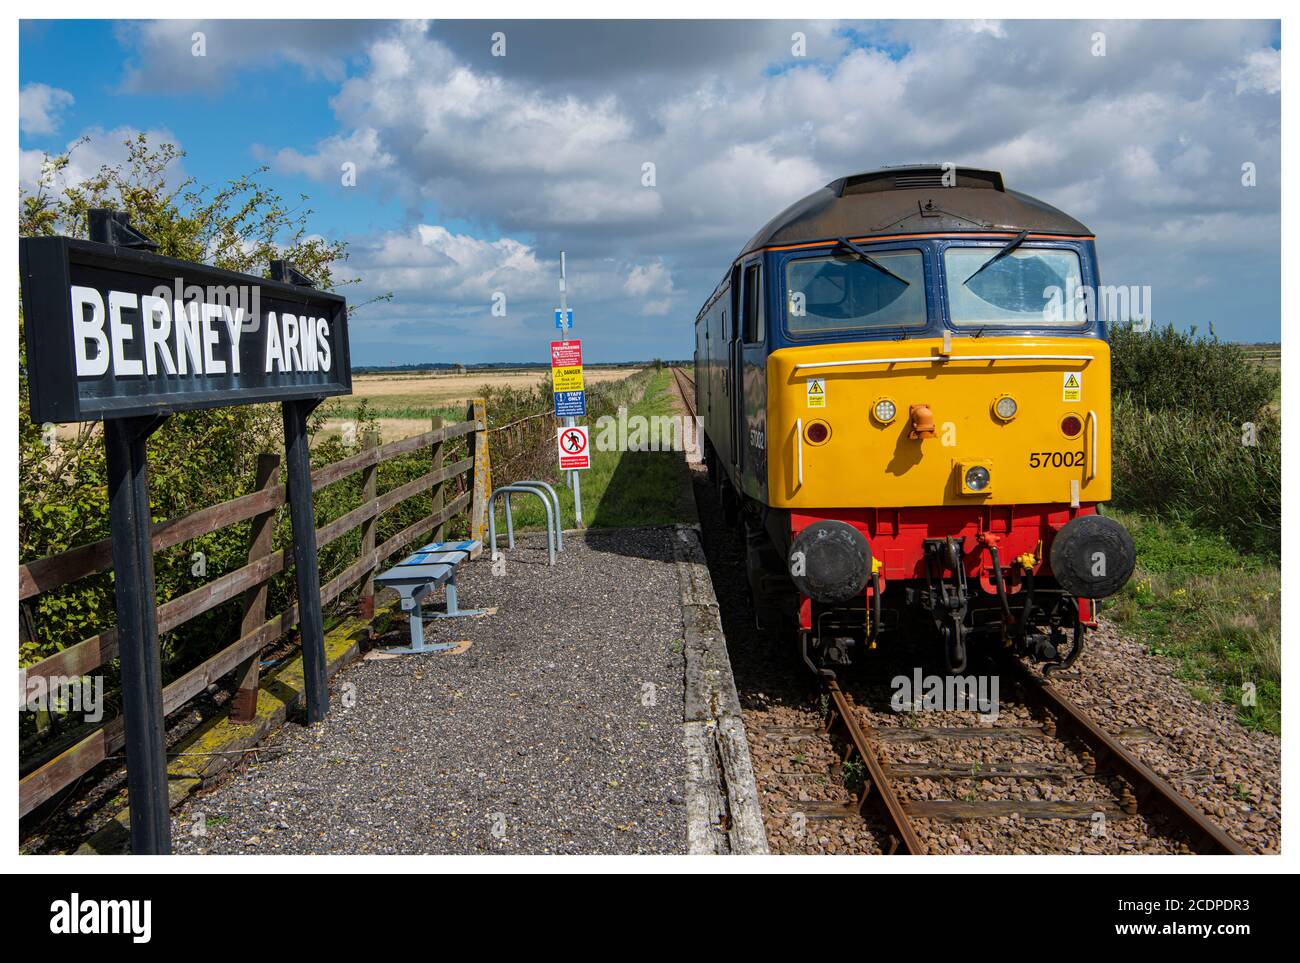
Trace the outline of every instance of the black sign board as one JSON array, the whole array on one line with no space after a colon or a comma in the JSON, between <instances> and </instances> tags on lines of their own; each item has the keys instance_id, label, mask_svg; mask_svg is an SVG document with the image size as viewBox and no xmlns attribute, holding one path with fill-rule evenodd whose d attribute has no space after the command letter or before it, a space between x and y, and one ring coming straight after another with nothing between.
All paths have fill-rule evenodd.
<instances>
[{"instance_id":1,"label":"black sign board","mask_svg":"<svg viewBox=\"0 0 1300 963\"><path fill-rule=\"evenodd\" d=\"M269 401L282 402L290 512L308 722L323 720L329 708L306 416L324 397L351 392L346 300L316 290L285 261L272 261L273 281L164 257L141 250L156 245L131 227L124 213L94 208L89 215L90 242L61 237L20 238L20 269L32 419L38 423L103 420L107 474L133 852L158 854L170 852L169 800L146 441L176 411Z\"/></svg>"},{"instance_id":2,"label":"black sign board","mask_svg":"<svg viewBox=\"0 0 1300 963\"><path fill-rule=\"evenodd\" d=\"M35 422L74 422L269 401L281 402L351 393L351 375L345 298L311 288L228 271L128 248L61 237L20 238L20 269L32 416Z\"/></svg>"}]
</instances>

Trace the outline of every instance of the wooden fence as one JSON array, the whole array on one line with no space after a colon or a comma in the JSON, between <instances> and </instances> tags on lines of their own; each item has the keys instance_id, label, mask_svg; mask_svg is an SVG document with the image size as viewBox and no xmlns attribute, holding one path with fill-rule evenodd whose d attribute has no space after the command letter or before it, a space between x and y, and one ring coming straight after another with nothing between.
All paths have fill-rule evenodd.
<instances>
[{"instance_id":1,"label":"wooden fence","mask_svg":"<svg viewBox=\"0 0 1300 963\"><path fill-rule=\"evenodd\" d=\"M362 472L362 505L316 529L317 550L360 527L361 557L320 587L322 605L335 600L353 585L361 584L360 607L366 616L374 614L374 576L384 562L430 532L441 539L446 521L469 508L471 537L481 538L486 521L486 499L491 490L486 405L479 399L468 406L466 420L378 447L372 436L358 453L312 472L313 492ZM164 714L170 714L228 673L236 672L237 689L232 705L232 720L249 720L259 684L259 654L265 646L289 633L297 623L297 603L269 620L265 615L270 579L292 567L292 550L271 550L275 511L286 503L285 490L279 485L279 455L259 456L256 491L174 519L153 523L152 548L157 552L241 522L251 521L248 563L156 608L158 632L167 632L231 599L244 598L239 638L163 688ZM100 724L20 778L20 816L26 815L122 748L125 734L121 715ZM19 602L112 568L111 542L108 538L19 566ZM33 680L59 681L88 675L117 657L117 631L109 628L20 671L20 692L26 693ZM377 473L380 463L427 448L431 450L432 470L383 494L377 494ZM376 546L378 517L410 498L432 492L432 512ZM443 443L467 435L468 457L446 464ZM444 486L464 476L467 483L448 501Z\"/></svg>"}]
</instances>

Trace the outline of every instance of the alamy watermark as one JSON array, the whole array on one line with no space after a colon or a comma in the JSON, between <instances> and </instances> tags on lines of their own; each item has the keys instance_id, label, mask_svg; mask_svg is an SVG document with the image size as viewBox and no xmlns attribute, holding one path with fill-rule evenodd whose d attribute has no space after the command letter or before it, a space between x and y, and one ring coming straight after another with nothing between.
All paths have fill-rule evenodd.
<instances>
[{"instance_id":1,"label":"alamy watermark","mask_svg":"<svg viewBox=\"0 0 1300 963\"><path fill-rule=\"evenodd\" d=\"M25 670L19 670L20 703L26 711L82 713L85 722L96 723L102 720L104 715L103 676L29 676Z\"/></svg>"},{"instance_id":2,"label":"alamy watermark","mask_svg":"<svg viewBox=\"0 0 1300 963\"><path fill-rule=\"evenodd\" d=\"M1045 323L1053 325L1084 325L1091 318L1099 317L1110 322L1128 324L1141 333L1149 331L1153 320L1152 293L1151 285L1103 285L1097 286L1078 284L1070 277L1063 288L1053 285L1043 289L1043 314Z\"/></svg>"},{"instance_id":3,"label":"alamy watermark","mask_svg":"<svg viewBox=\"0 0 1300 963\"><path fill-rule=\"evenodd\" d=\"M891 680L892 694L890 704L894 712L953 711L976 711L985 721L994 722L999 716L999 676L924 675L918 666L910 676L898 675Z\"/></svg>"},{"instance_id":4,"label":"alamy watermark","mask_svg":"<svg viewBox=\"0 0 1300 963\"><path fill-rule=\"evenodd\" d=\"M620 407L616 416L604 415L595 420L593 445L601 452L660 451L686 452L689 456L698 457L702 451L702 418L685 415L657 416L629 415L627 407Z\"/></svg>"}]
</instances>

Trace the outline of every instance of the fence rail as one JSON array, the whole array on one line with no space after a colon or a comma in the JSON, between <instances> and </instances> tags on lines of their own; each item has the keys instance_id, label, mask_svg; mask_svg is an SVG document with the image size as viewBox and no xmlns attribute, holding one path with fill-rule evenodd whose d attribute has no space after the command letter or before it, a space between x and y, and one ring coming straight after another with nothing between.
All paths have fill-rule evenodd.
<instances>
[{"instance_id":1,"label":"fence rail","mask_svg":"<svg viewBox=\"0 0 1300 963\"><path fill-rule=\"evenodd\" d=\"M491 491L486 406L481 399L470 403L466 420L380 446L370 438L361 452L313 471L313 492L362 472L363 504L316 529L317 550L358 528L362 529L361 557L320 587L322 605L332 602L357 583L362 583L362 612L373 614L374 596L373 576L384 562L431 531L441 538L446 522L469 509L471 537L481 538L486 519L486 494ZM269 580L293 566L289 549L271 550L270 537L275 511L287 502L278 478L278 454L259 458L257 491L152 526L152 548L156 552L252 519L248 563L156 608L159 634L169 631L226 602L243 597L244 615L239 638L163 688L164 713L171 713L231 671L240 670L231 716L237 720L252 707L260 680L257 657L262 648L291 631L298 622L296 602L271 619L264 618ZM76 741L40 763L20 779L20 817L27 814L124 746L124 725L120 715L89 730L78 730ZM19 602L112 569L111 540L105 539L19 566ZM34 679L52 680L86 676L117 656L117 631L110 628L20 670L20 692ZM377 494L375 472L381 463L428 448L432 456L432 470L383 494ZM429 492L434 497L431 513L375 546L377 518L411 498ZM444 464L443 443L467 436L468 457ZM444 484L468 475L463 492L447 501Z\"/></svg>"}]
</instances>

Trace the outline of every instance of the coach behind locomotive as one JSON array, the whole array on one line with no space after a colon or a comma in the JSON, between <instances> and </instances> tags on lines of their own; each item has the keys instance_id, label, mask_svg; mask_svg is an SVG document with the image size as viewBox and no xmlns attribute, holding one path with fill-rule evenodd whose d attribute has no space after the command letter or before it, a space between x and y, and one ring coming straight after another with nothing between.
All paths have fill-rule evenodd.
<instances>
[{"instance_id":1,"label":"coach behind locomotive","mask_svg":"<svg viewBox=\"0 0 1300 963\"><path fill-rule=\"evenodd\" d=\"M1117 592L1133 573L1135 548L1123 526L1097 512L1110 495L1110 352L1095 296L1098 282L1094 237L1084 225L1045 203L1005 188L999 172L943 166L889 168L841 178L786 209L749 240L696 319L696 404L705 426L705 458L729 518L744 518L752 596L760 619L796 617L804 660L824 673L903 626L933 625L951 671L965 668L969 641L984 637L1055 666L1070 666L1081 652L1086 628L1095 625L1095 600Z\"/></svg>"}]
</instances>

